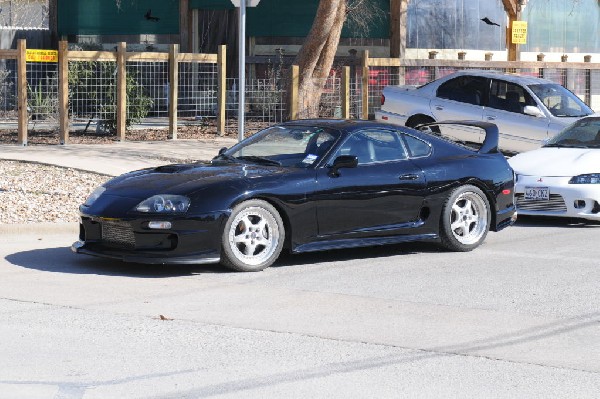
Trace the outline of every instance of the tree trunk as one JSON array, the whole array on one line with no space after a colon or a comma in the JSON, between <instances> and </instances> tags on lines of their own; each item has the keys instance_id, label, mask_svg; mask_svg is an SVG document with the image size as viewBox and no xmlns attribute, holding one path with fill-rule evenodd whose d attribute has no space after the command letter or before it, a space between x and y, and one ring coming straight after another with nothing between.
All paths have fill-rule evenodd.
<instances>
[{"instance_id":1,"label":"tree trunk","mask_svg":"<svg viewBox=\"0 0 600 399\"><path fill-rule=\"evenodd\" d=\"M298 54L295 62L299 67L300 72L298 93L299 109L300 118L307 118L318 117L320 98L327 78L333 65L334 59L339 42L343 25L346 19L346 11L347 7L346 0L320 0L317 12L310 31L303 45Z\"/></svg>"}]
</instances>

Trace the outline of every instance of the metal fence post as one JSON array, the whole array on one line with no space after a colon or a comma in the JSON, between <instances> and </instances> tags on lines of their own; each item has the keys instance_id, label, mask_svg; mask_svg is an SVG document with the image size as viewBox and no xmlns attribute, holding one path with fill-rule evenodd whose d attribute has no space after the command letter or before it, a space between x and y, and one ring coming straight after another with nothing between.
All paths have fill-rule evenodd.
<instances>
[{"instance_id":1,"label":"metal fence post","mask_svg":"<svg viewBox=\"0 0 600 399\"><path fill-rule=\"evenodd\" d=\"M17 54L17 74L18 84L17 88L18 104L18 144L25 146L27 145L27 132L28 116L27 89L28 87L26 75L26 39L19 39L17 46L18 53Z\"/></svg>"},{"instance_id":2,"label":"metal fence post","mask_svg":"<svg viewBox=\"0 0 600 399\"><path fill-rule=\"evenodd\" d=\"M68 65L68 45L67 41L59 41L59 54L58 52L59 59L59 102L58 106L60 130L60 136L59 140L60 144L67 144L69 139L69 124L68 101L68 76L69 72Z\"/></svg>"},{"instance_id":3,"label":"metal fence post","mask_svg":"<svg viewBox=\"0 0 600 399\"><path fill-rule=\"evenodd\" d=\"M117 93L116 116L117 124L116 128L118 141L124 141L126 132L127 103L126 86L126 71L125 64L126 42L119 42L117 50Z\"/></svg>"},{"instance_id":4,"label":"metal fence post","mask_svg":"<svg viewBox=\"0 0 600 399\"><path fill-rule=\"evenodd\" d=\"M218 66L217 101L218 105L217 116L217 135L225 135L226 110L226 99L227 101L226 92L226 55L227 45L220 45L218 49Z\"/></svg>"},{"instance_id":5,"label":"metal fence post","mask_svg":"<svg viewBox=\"0 0 600 399\"><path fill-rule=\"evenodd\" d=\"M362 106L361 119L367 120L369 116L369 54L368 50L364 50L362 58L362 86L361 90L362 98Z\"/></svg>"},{"instance_id":6,"label":"metal fence post","mask_svg":"<svg viewBox=\"0 0 600 399\"><path fill-rule=\"evenodd\" d=\"M170 49L169 58L170 71L169 74L169 139L177 140L177 124L178 92L178 83L179 79L178 72L178 68L179 46L176 44L172 44Z\"/></svg>"},{"instance_id":7,"label":"metal fence post","mask_svg":"<svg viewBox=\"0 0 600 399\"><path fill-rule=\"evenodd\" d=\"M345 66L342 70L341 95L342 105L341 103L342 111L342 115L341 115L343 119L350 119L350 66Z\"/></svg>"},{"instance_id":8,"label":"metal fence post","mask_svg":"<svg viewBox=\"0 0 600 399\"><path fill-rule=\"evenodd\" d=\"M299 80L299 65L292 65L291 68L290 91L289 106L289 116L290 120L294 120L298 119L298 102Z\"/></svg>"}]
</instances>

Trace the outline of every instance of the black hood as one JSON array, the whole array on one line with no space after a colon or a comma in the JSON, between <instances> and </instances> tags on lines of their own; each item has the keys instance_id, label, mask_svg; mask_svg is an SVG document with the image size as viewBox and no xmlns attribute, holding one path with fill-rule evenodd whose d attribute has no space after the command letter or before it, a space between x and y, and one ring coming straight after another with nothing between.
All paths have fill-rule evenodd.
<instances>
[{"instance_id":1,"label":"black hood","mask_svg":"<svg viewBox=\"0 0 600 399\"><path fill-rule=\"evenodd\" d=\"M105 194L134 198L144 199L156 194L169 194L188 195L200 189L219 183L246 180L250 182L254 179L262 179L286 173L286 169L277 167L231 163L225 164L195 163L193 164L177 164L161 166L156 168L135 171L116 177L105 184L106 190Z\"/></svg>"}]
</instances>

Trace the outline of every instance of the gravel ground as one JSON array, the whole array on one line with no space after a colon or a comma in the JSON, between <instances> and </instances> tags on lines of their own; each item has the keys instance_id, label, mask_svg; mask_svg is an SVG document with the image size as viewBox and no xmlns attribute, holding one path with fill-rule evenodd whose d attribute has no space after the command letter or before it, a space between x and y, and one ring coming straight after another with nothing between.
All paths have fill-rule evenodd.
<instances>
[{"instance_id":1,"label":"gravel ground","mask_svg":"<svg viewBox=\"0 0 600 399\"><path fill-rule=\"evenodd\" d=\"M110 178L106 176L67 168L30 163L0 160L0 224L22 224L46 222L78 222L78 207L95 188ZM178 126L178 139L208 139L216 137L214 122L202 125L186 126ZM116 135L76 132L70 132L69 144L111 144L116 142ZM168 131L164 129L133 129L126 132L126 141L163 141L168 139ZM50 131L28 131L28 145L58 145L58 132ZM0 144L17 144L17 133L13 131L0 131ZM247 122L247 132L252 133L265 127L265 123ZM235 137L236 133L230 132L227 136Z\"/></svg>"},{"instance_id":2,"label":"gravel ground","mask_svg":"<svg viewBox=\"0 0 600 399\"><path fill-rule=\"evenodd\" d=\"M23 224L45 222L78 222L78 207L95 188L107 180L108 176L59 167L23 162L0 160L0 224Z\"/></svg>"}]
</instances>

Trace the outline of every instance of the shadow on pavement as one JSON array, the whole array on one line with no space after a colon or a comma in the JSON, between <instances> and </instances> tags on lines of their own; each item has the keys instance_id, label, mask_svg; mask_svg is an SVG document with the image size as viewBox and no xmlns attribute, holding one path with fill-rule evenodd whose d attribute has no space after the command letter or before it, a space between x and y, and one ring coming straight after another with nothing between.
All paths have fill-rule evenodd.
<instances>
[{"instance_id":1,"label":"shadow on pavement","mask_svg":"<svg viewBox=\"0 0 600 399\"><path fill-rule=\"evenodd\" d=\"M298 265L306 265L329 262L341 262L353 260L364 260L382 258L403 255L409 255L417 253L426 253L445 252L433 243L414 242L416 243L408 243L358 248L330 250L326 251L296 254L282 253L279 259L272 267L282 267Z\"/></svg>"},{"instance_id":2,"label":"shadow on pavement","mask_svg":"<svg viewBox=\"0 0 600 399\"><path fill-rule=\"evenodd\" d=\"M183 276L206 273L226 273L230 271L220 265L148 265L124 262L117 260L99 258L71 253L70 247L58 247L19 252L6 256L6 260L15 265L26 268L49 272L75 274L88 274L142 278L159 278Z\"/></svg>"},{"instance_id":3,"label":"shadow on pavement","mask_svg":"<svg viewBox=\"0 0 600 399\"><path fill-rule=\"evenodd\" d=\"M526 227L547 227L570 228L594 228L600 227L600 222L583 219L575 218L556 217L540 216L519 215L515 226Z\"/></svg>"},{"instance_id":4,"label":"shadow on pavement","mask_svg":"<svg viewBox=\"0 0 600 399\"><path fill-rule=\"evenodd\" d=\"M8 255L5 259L12 264L25 268L48 272L72 274L83 274L132 277L139 278L162 278L214 273L236 273L218 264L198 265L151 265L123 262L118 260L106 259L72 253L69 247L57 247L24 251ZM428 243L409 243L403 244L361 248L345 249L299 254L282 253L279 259L272 267L277 268L332 262L341 262L359 259L370 259L412 254L417 253L438 252L442 251L436 245Z\"/></svg>"}]
</instances>

